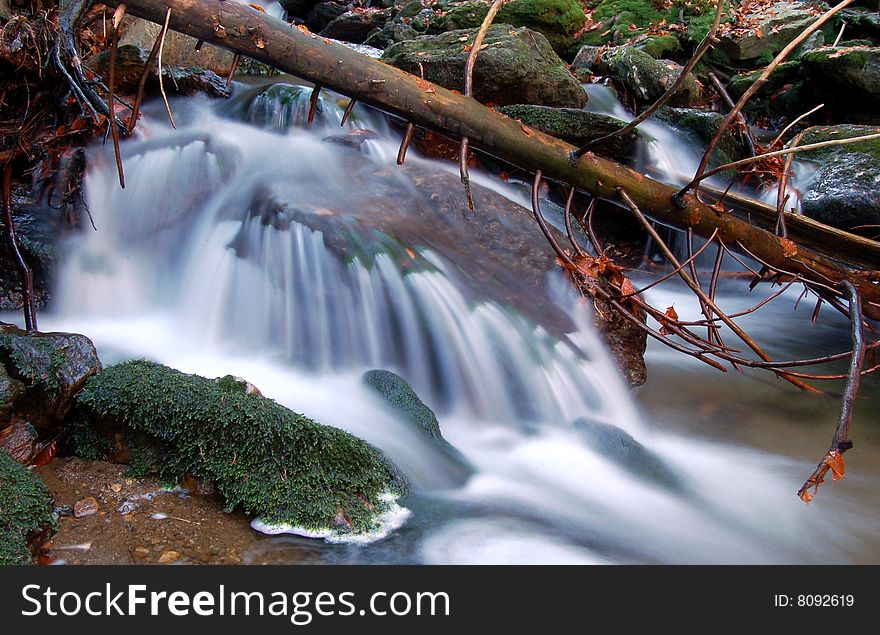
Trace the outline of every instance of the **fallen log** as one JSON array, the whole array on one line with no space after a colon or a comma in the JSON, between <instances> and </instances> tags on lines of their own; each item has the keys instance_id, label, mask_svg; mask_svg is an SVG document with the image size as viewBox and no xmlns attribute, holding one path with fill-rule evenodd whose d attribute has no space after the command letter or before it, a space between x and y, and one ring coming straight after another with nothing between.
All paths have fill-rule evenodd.
<instances>
[{"instance_id":1,"label":"fallen log","mask_svg":"<svg viewBox=\"0 0 880 635\"><path fill-rule=\"evenodd\" d=\"M798 275L829 293L843 297L843 282L850 281L864 301L864 317L880 320L880 286L873 281L880 264L862 268L844 261L845 257L816 245L807 248L704 203L689 193L676 202L673 197L677 190L621 165L588 153L576 161L570 161L571 145L527 127L488 108L473 99L448 90L246 6L223 0L124 0L130 14L161 24L170 10L170 28L246 56L401 117L411 123L457 139L468 137L471 146L532 172L540 171L549 178L602 198L615 199L619 188L623 188L638 207L657 221L692 230L705 238L716 234L729 248L754 256L773 269ZM103 3L113 8L123 3L118 0L107 0Z\"/></svg>"}]
</instances>

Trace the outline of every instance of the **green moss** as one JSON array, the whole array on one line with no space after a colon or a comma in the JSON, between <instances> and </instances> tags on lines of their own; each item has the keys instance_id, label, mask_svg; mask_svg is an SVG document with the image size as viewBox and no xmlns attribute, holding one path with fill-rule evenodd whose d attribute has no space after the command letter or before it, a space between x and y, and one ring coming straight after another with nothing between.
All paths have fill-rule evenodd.
<instances>
[{"instance_id":1,"label":"green moss","mask_svg":"<svg viewBox=\"0 0 880 635\"><path fill-rule=\"evenodd\" d=\"M365 385L383 398L396 410L415 425L437 440L442 438L438 421L435 414L428 406L424 404L406 380L394 373L386 370L370 370L364 374L362 380Z\"/></svg>"},{"instance_id":2,"label":"green moss","mask_svg":"<svg viewBox=\"0 0 880 635\"><path fill-rule=\"evenodd\" d=\"M154 473L166 482L176 482L187 474L213 480L230 508L241 507L246 513L260 516L266 523L287 523L313 529L331 527L338 518L346 519L354 531L369 530L384 504L378 499L383 492L404 493L402 478L375 448L343 431L321 425L258 395L245 395L238 382L217 381L183 373L142 359L111 366L91 379L77 398L80 411L97 428L123 425L146 441L132 447L133 469L143 473Z\"/></svg>"},{"instance_id":3,"label":"green moss","mask_svg":"<svg viewBox=\"0 0 880 635\"><path fill-rule=\"evenodd\" d=\"M0 332L0 362L9 368L14 368L15 373L31 385L41 385L53 389L58 387L58 373L64 365L65 359L55 341L48 337L30 337L19 331L11 330Z\"/></svg>"},{"instance_id":4,"label":"green moss","mask_svg":"<svg viewBox=\"0 0 880 635\"><path fill-rule=\"evenodd\" d=\"M47 487L37 476L11 458L6 452L0 450L0 565L28 564L32 558L28 543L28 539L31 535L54 528L56 524L51 507L51 498Z\"/></svg>"},{"instance_id":5,"label":"green moss","mask_svg":"<svg viewBox=\"0 0 880 635\"><path fill-rule=\"evenodd\" d=\"M677 52L681 49L681 45L677 37L670 35L660 35L656 36L651 36L640 42L634 45L655 59L662 59L669 58L672 54Z\"/></svg>"},{"instance_id":6,"label":"green moss","mask_svg":"<svg viewBox=\"0 0 880 635\"><path fill-rule=\"evenodd\" d=\"M831 126L816 126L806 129L799 145L806 145L841 139L846 139L880 133L880 127L861 125L844 124ZM868 155L876 161L880 161L880 139L873 139L840 146L834 146L798 154L799 158L820 161L832 156L857 153Z\"/></svg>"}]
</instances>

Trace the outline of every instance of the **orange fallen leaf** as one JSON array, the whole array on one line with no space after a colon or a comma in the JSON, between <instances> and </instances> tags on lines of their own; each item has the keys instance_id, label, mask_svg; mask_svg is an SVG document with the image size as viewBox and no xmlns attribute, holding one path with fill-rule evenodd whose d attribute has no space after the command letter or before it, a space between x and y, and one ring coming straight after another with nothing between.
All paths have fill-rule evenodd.
<instances>
[{"instance_id":1,"label":"orange fallen leaf","mask_svg":"<svg viewBox=\"0 0 880 635\"><path fill-rule=\"evenodd\" d=\"M418 85L420 89L428 93L436 93L436 91L431 83L421 78L416 79Z\"/></svg>"},{"instance_id":2,"label":"orange fallen leaf","mask_svg":"<svg viewBox=\"0 0 880 635\"><path fill-rule=\"evenodd\" d=\"M668 328L670 324L678 323L679 317L673 306L669 306L666 310L663 318L661 318L661 323L660 334L666 336L672 334L672 330Z\"/></svg>"},{"instance_id":3,"label":"orange fallen leaf","mask_svg":"<svg viewBox=\"0 0 880 635\"><path fill-rule=\"evenodd\" d=\"M521 128L524 133L528 136L530 137L534 136L534 132L532 129L525 125L521 124Z\"/></svg>"},{"instance_id":4,"label":"orange fallen leaf","mask_svg":"<svg viewBox=\"0 0 880 635\"><path fill-rule=\"evenodd\" d=\"M845 464L842 453L837 450L830 450L826 455L823 462L829 467L833 475L833 480L838 480L844 477L845 473Z\"/></svg>"},{"instance_id":5,"label":"orange fallen leaf","mask_svg":"<svg viewBox=\"0 0 880 635\"><path fill-rule=\"evenodd\" d=\"M247 5L251 8L263 13L266 13L265 9L262 7L258 5L252 4Z\"/></svg>"},{"instance_id":6,"label":"orange fallen leaf","mask_svg":"<svg viewBox=\"0 0 880 635\"><path fill-rule=\"evenodd\" d=\"M788 239L780 237L779 240L780 244L782 247L784 256L788 258L792 257L798 253L798 249L796 243Z\"/></svg>"},{"instance_id":7,"label":"orange fallen leaf","mask_svg":"<svg viewBox=\"0 0 880 635\"><path fill-rule=\"evenodd\" d=\"M635 294L635 289L631 282L628 278L624 277L622 282L620 288L622 294L627 296Z\"/></svg>"}]
</instances>

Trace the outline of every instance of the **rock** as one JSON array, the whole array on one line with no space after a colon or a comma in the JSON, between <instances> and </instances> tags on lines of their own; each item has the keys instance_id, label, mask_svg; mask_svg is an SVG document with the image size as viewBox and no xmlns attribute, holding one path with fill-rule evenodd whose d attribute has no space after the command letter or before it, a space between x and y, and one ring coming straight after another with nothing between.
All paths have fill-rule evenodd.
<instances>
[{"instance_id":1,"label":"rock","mask_svg":"<svg viewBox=\"0 0 880 635\"><path fill-rule=\"evenodd\" d=\"M559 57L555 54L544 36L524 28L515 29L504 25L493 25L488 32L474 70L475 98L484 103L499 105L521 103L580 108L586 104L586 94ZM394 44L385 51L381 60L418 76L421 66L427 79L448 88L463 91L465 66L468 55L467 44L473 41L476 29L453 31L435 36L421 36L415 39Z\"/></svg>"},{"instance_id":2,"label":"rock","mask_svg":"<svg viewBox=\"0 0 880 635\"><path fill-rule=\"evenodd\" d=\"M321 36L349 42L361 44L365 42L372 33L381 29L390 18L390 10L361 9L363 10L345 12L334 19L320 32Z\"/></svg>"},{"instance_id":3,"label":"rock","mask_svg":"<svg viewBox=\"0 0 880 635\"><path fill-rule=\"evenodd\" d=\"M798 2L776 2L770 11L752 14L754 26L750 28L722 34L716 48L734 63L749 62L759 65L765 65L806 28L816 20L818 14L810 7ZM834 30L833 22L827 29Z\"/></svg>"},{"instance_id":4,"label":"rock","mask_svg":"<svg viewBox=\"0 0 880 635\"><path fill-rule=\"evenodd\" d=\"M805 53L801 59L806 77L820 86L823 95L827 94L832 102L848 112L853 111L857 113L875 113L880 103L880 47L850 47L848 48L823 48ZM876 114L871 120L877 120Z\"/></svg>"},{"instance_id":5,"label":"rock","mask_svg":"<svg viewBox=\"0 0 880 635\"><path fill-rule=\"evenodd\" d=\"M827 148L798 154L798 162L808 161L818 167L811 183L805 189L802 195L802 213L826 224L846 230L862 225L880 225L880 209L877 194L880 189L880 140L876 139L847 145ZM821 126L809 128L805 131L801 141L802 145L837 139L880 133L880 127L849 125Z\"/></svg>"},{"instance_id":6,"label":"rock","mask_svg":"<svg viewBox=\"0 0 880 635\"><path fill-rule=\"evenodd\" d=\"M665 59L669 58L671 54L678 53L681 49L681 43L679 39L673 35L654 35L633 43L634 47L646 53L655 59Z\"/></svg>"},{"instance_id":7,"label":"rock","mask_svg":"<svg viewBox=\"0 0 880 635\"><path fill-rule=\"evenodd\" d=\"M880 14L877 3L872 0L868 0L863 7L850 6L844 9L838 14L841 21L845 21L847 25L845 33L855 37L866 38L872 40L876 43L880 42Z\"/></svg>"},{"instance_id":8,"label":"rock","mask_svg":"<svg viewBox=\"0 0 880 635\"><path fill-rule=\"evenodd\" d=\"M780 65L770 75L767 84L746 103L745 113L749 121L756 121L762 117L767 117L774 125L781 126L820 103L828 103L829 96L815 90L813 84L805 79L801 60L793 60ZM761 75L762 70L739 74L733 77L728 86L728 90L734 100L738 100L742 95Z\"/></svg>"},{"instance_id":9,"label":"rock","mask_svg":"<svg viewBox=\"0 0 880 635\"><path fill-rule=\"evenodd\" d=\"M586 19L584 7L579 0L511 0L500 7L493 24L506 24L516 27L525 27L543 34L557 53L564 56L572 49L574 34L584 26ZM443 18L431 26L431 32L436 33L479 27L484 19L491 4L490 0L474 0L451 6L445 14Z\"/></svg>"},{"instance_id":10,"label":"rock","mask_svg":"<svg viewBox=\"0 0 880 635\"><path fill-rule=\"evenodd\" d=\"M95 497L88 497L77 501L74 505L73 512L74 518L81 518L91 516L97 514L99 510L99 506Z\"/></svg>"},{"instance_id":11,"label":"rock","mask_svg":"<svg viewBox=\"0 0 880 635\"><path fill-rule=\"evenodd\" d=\"M39 437L35 428L27 421L13 419L11 424L0 430L0 450L4 451L17 461L25 465L29 464L39 451Z\"/></svg>"},{"instance_id":12,"label":"rock","mask_svg":"<svg viewBox=\"0 0 880 635\"><path fill-rule=\"evenodd\" d=\"M150 553L149 549L145 547L136 547L132 552L132 556L137 559L143 559L147 557Z\"/></svg>"},{"instance_id":13,"label":"rock","mask_svg":"<svg viewBox=\"0 0 880 635\"><path fill-rule=\"evenodd\" d=\"M0 432L11 426L27 424L35 428L39 438L44 439L53 435L73 404L74 397L88 379L99 371L101 367L93 343L81 334L26 332L12 325L0 325L0 409L5 415L0 421Z\"/></svg>"},{"instance_id":14,"label":"rock","mask_svg":"<svg viewBox=\"0 0 880 635\"><path fill-rule=\"evenodd\" d=\"M661 107L654 116L658 119L671 125L688 135L697 146L704 147L713 139L725 117L721 113L687 108L681 108ZM728 129L722 136L711 159L710 164L712 168L747 157L749 150L747 144L740 134Z\"/></svg>"},{"instance_id":15,"label":"rock","mask_svg":"<svg viewBox=\"0 0 880 635\"><path fill-rule=\"evenodd\" d=\"M653 484L675 492L682 492L685 488L680 475L662 459L645 447L625 431L613 425L581 417L573 423L575 429L590 447L599 454L632 474Z\"/></svg>"},{"instance_id":16,"label":"rock","mask_svg":"<svg viewBox=\"0 0 880 635\"><path fill-rule=\"evenodd\" d=\"M181 557L180 553L174 550L166 550L159 557L157 562L160 564L167 564L173 562L177 560Z\"/></svg>"},{"instance_id":17,"label":"rock","mask_svg":"<svg viewBox=\"0 0 880 635\"><path fill-rule=\"evenodd\" d=\"M293 17L305 17L319 1L317 0L280 0L281 7L288 13L288 18Z\"/></svg>"},{"instance_id":18,"label":"rock","mask_svg":"<svg viewBox=\"0 0 880 635\"><path fill-rule=\"evenodd\" d=\"M630 46L623 46L610 49L591 59L591 49L582 49L572 66L573 71L586 68L596 74L610 76L641 104L648 105L656 101L678 77L682 67L676 63L668 60L656 60L644 51ZM700 98L701 87L691 74L669 102L673 106L690 106Z\"/></svg>"},{"instance_id":19,"label":"rock","mask_svg":"<svg viewBox=\"0 0 880 635\"><path fill-rule=\"evenodd\" d=\"M221 79L215 72L196 66L163 66L163 77L166 90L186 95L202 92L213 97L229 97L229 92L225 79ZM117 48L116 75L119 88L123 91L135 92L148 57L148 51L132 45L124 45ZM98 75L107 76L109 60L109 51L104 51L90 58L89 65ZM158 79L155 74L150 74L146 85L148 89L158 90Z\"/></svg>"},{"instance_id":20,"label":"rock","mask_svg":"<svg viewBox=\"0 0 880 635\"><path fill-rule=\"evenodd\" d=\"M383 370L370 370L363 374L362 383L381 396L399 413L434 439L442 439L440 427L434 412L424 404L406 380L391 371Z\"/></svg>"},{"instance_id":21,"label":"rock","mask_svg":"<svg viewBox=\"0 0 880 635\"><path fill-rule=\"evenodd\" d=\"M313 529L328 528L341 509L352 522L353 531L369 531L386 504L380 498L384 493L403 494L407 487L396 470L378 450L340 429L323 426L264 397L246 394L238 382L221 382L183 373L142 359L111 366L91 379L77 397L77 414L72 440L76 453L90 457L108 456L119 438L128 439L129 471L137 475L155 474L165 482L180 482L186 474L214 481L229 510L239 506L245 513L258 516L267 524L290 524Z\"/></svg>"},{"instance_id":22,"label":"rock","mask_svg":"<svg viewBox=\"0 0 880 635\"><path fill-rule=\"evenodd\" d=\"M395 43L415 39L421 34L409 25L398 22L395 20L387 22L380 30L374 32L365 40L365 44L385 49Z\"/></svg>"},{"instance_id":23,"label":"rock","mask_svg":"<svg viewBox=\"0 0 880 635\"><path fill-rule=\"evenodd\" d=\"M167 33L163 49L163 66L194 66L212 71L222 77L226 77L231 70L234 54L230 51L205 43L199 51L195 50L197 40L172 29ZM126 15L123 21L123 33L119 41L119 48L129 44L149 51L162 29L162 25Z\"/></svg>"},{"instance_id":24,"label":"rock","mask_svg":"<svg viewBox=\"0 0 880 635\"><path fill-rule=\"evenodd\" d=\"M30 545L38 545L58 524L52 513L52 501L47 487L37 476L17 462L4 452L0 450L0 565L15 565L26 564L31 561L32 554Z\"/></svg>"},{"instance_id":25,"label":"rock","mask_svg":"<svg viewBox=\"0 0 880 635\"><path fill-rule=\"evenodd\" d=\"M607 115L566 108L554 108L543 106L521 105L499 107L499 112L513 118L534 129L561 139L576 146L580 146L625 127L626 123ZM613 159L622 163L628 163L634 159L637 153L639 136L635 130L626 135L615 137L595 149L596 153Z\"/></svg>"},{"instance_id":26,"label":"rock","mask_svg":"<svg viewBox=\"0 0 880 635\"><path fill-rule=\"evenodd\" d=\"M110 485L110 489L115 493L120 493L123 487L124 486L120 483L114 483Z\"/></svg>"},{"instance_id":27,"label":"rock","mask_svg":"<svg viewBox=\"0 0 880 635\"><path fill-rule=\"evenodd\" d=\"M312 32L317 33L321 31L325 28L334 20L346 12L346 7L342 4L330 1L331 2L318 2L306 17L305 24Z\"/></svg>"}]
</instances>

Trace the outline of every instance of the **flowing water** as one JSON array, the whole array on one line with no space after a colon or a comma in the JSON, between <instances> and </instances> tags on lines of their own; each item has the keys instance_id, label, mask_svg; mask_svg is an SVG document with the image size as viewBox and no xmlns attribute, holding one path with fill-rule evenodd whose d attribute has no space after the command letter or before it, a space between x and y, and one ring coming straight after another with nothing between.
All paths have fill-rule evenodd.
<instances>
[{"instance_id":1,"label":"flowing water","mask_svg":"<svg viewBox=\"0 0 880 635\"><path fill-rule=\"evenodd\" d=\"M807 397L764 375L728 373L724 377L654 345L648 350L649 384L635 393L624 385L561 272L548 272L541 283L542 295L519 304L475 279L476 250L460 248L460 215L425 220L422 216L436 201L394 164L398 137L379 116L359 107L344 130L339 129L340 103L324 92L318 121L308 130L301 128L308 91L280 83L269 89L236 85L236 96L222 104L195 98L173 102L179 130L170 130L158 105L149 106L136 138L122 143L127 188L119 189L109 148L93 148L86 182L87 200L98 231L85 231L68 244L53 313L42 326L81 332L93 338L105 363L140 356L211 377L233 373L255 383L264 394L323 423L347 429L383 449L412 480L415 491L400 503L411 512L403 526L370 545L333 545L296 535L264 540L253 560L294 561L305 543L325 562L496 563L662 563L879 562L877 487L876 421L865 414L876 408L877 383L868 382L847 480L827 486L810 508L793 495L827 445L836 419L837 400ZM444 437L472 463L475 473L463 484L437 447L399 421L359 384L363 370L388 368L402 374L438 413ZM791 303L784 299L748 323L761 334L773 337L778 355L794 356L818 342L846 349L847 324L832 319L814 328L790 314ZM694 151L653 123L657 138L648 155L658 169L686 171ZM658 305L674 304L682 317L695 310L686 293L664 286L650 298ZM454 168L420 158L411 149L407 166L446 179ZM728 306L748 306L753 300L734 281L719 290ZM474 179L517 203L525 202L517 189L478 174ZM635 456L613 450L631 438L637 442ZM503 265L484 278L501 281L506 274ZM322 141L344 133L343 143Z\"/></svg>"}]
</instances>

